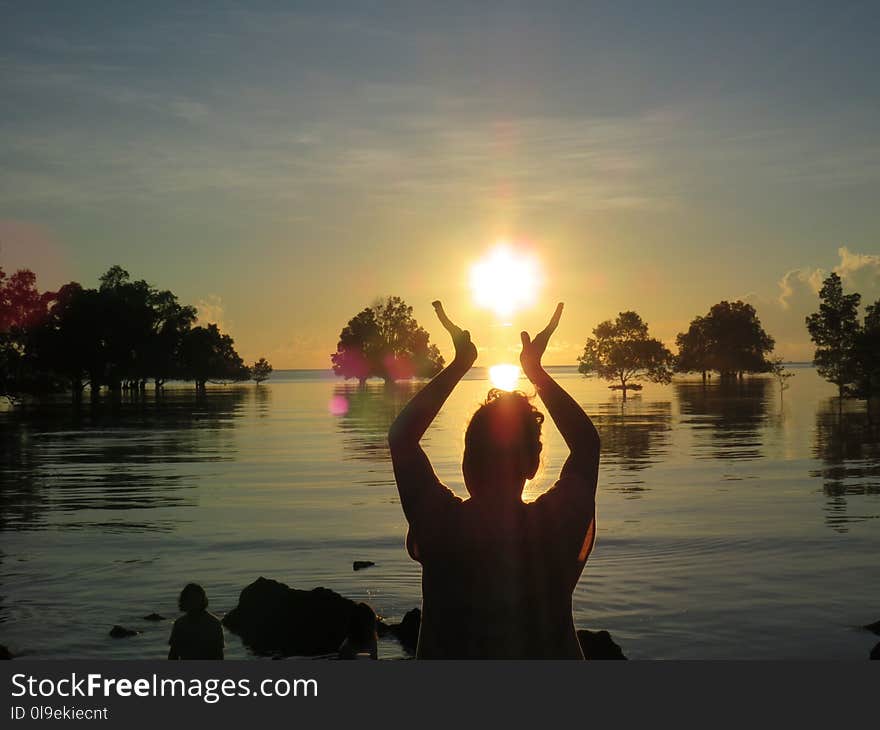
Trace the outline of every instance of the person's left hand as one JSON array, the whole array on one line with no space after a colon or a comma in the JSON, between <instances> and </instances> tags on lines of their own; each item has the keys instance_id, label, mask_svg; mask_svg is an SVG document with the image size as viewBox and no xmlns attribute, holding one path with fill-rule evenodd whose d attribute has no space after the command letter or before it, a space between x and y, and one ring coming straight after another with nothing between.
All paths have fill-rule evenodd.
<instances>
[{"instance_id":1,"label":"person's left hand","mask_svg":"<svg viewBox=\"0 0 880 730\"><path fill-rule=\"evenodd\" d=\"M523 372L533 383L535 378L543 368L541 360L546 350L550 337L556 329L560 320L563 308L563 303L559 303L547 326L532 339L526 331L521 332L522 349L520 359Z\"/></svg>"},{"instance_id":2,"label":"person's left hand","mask_svg":"<svg viewBox=\"0 0 880 730\"><path fill-rule=\"evenodd\" d=\"M446 330L450 333L455 349L455 354L454 361L469 367L474 363L477 357L477 350L475 346L471 341L470 334L467 330L463 330L452 322L446 314L440 301L433 301L432 304L439 319Z\"/></svg>"}]
</instances>

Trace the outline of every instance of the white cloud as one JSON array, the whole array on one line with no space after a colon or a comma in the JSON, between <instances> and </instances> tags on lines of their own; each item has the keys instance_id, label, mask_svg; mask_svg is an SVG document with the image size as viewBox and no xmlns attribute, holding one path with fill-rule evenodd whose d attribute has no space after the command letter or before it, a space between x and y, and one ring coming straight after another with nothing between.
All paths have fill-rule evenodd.
<instances>
[{"instance_id":1,"label":"white cloud","mask_svg":"<svg viewBox=\"0 0 880 730\"><path fill-rule=\"evenodd\" d=\"M209 324L216 324L222 332L228 332L227 325L225 318L225 310L222 298L218 295L214 294L210 294L207 298L199 300L196 306L198 314L197 325L202 326L206 326Z\"/></svg>"},{"instance_id":2,"label":"white cloud","mask_svg":"<svg viewBox=\"0 0 880 730\"><path fill-rule=\"evenodd\" d=\"M851 252L846 246L837 249L841 261L834 269L841 277L846 290L862 293L862 304L874 303L880 295L880 255Z\"/></svg>"},{"instance_id":3,"label":"white cloud","mask_svg":"<svg viewBox=\"0 0 880 730\"><path fill-rule=\"evenodd\" d=\"M818 295L828 271L819 267L803 267L787 271L778 282L778 297L773 300L766 300L759 296L751 296L749 299L757 309L765 328L776 340L776 350L785 357L797 360L812 360L814 347L811 343L805 327L805 318L817 310L819 305ZM846 293L861 293L863 306L880 299L880 255L852 252L848 247L843 246L838 249L839 262L831 269L840 275Z\"/></svg>"},{"instance_id":4,"label":"white cloud","mask_svg":"<svg viewBox=\"0 0 880 730\"><path fill-rule=\"evenodd\" d=\"M862 294L862 302L871 301L880 291L880 255L851 252L847 246L841 246L837 252L841 261L831 270L840 275L844 288L848 292L857 292ZM815 300L828 273L823 268L800 268L787 271L778 282L779 290L778 303L786 310L792 308L792 303L802 299Z\"/></svg>"},{"instance_id":5,"label":"white cloud","mask_svg":"<svg viewBox=\"0 0 880 730\"><path fill-rule=\"evenodd\" d=\"M808 269L803 268L787 271L778 283L780 291L777 301L782 308L787 310L791 308L792 301L799 300L803 297L814 298L818 293L826 274L822 269Z\"/></svg>"}]
</instances>

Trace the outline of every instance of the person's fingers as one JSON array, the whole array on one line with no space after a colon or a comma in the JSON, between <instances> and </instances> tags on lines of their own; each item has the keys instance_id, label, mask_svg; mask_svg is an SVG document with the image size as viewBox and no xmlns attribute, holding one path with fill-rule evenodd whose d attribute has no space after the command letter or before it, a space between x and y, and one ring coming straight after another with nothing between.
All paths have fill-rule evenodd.
<instances>
[{"instance_id":1,"label":"person's fingers","mask_svg":"<svg viewBox=\"0 0 880 730\"><path fill-rule=\"evenodd\" d=\"M564 304L560 302L557 305L556 309L547 326L544 331L549 335L553 333L557 327L559 323L563 309Z\"/></svg>"},{"instance_id":2,"label":"person's fingers","mask_svg":"<svg viewBox=\"0 0 880 730\"><path fill-rule=\"evenodd\" d=\"M463 330L461 333L462 339L463 337L464 342L470 342L470 334L468 330Z\"/></svg>"},{"instance_id":3,"label":"person's fingers","mask_svg":"<svg viewBox=\"0 0 880 730\"><path fill-rule=\"evenodd\" d=\"M432 303L436 313L441 323L450 333L455 335L459 333L460 329L455 325L452 322L445 313L442 303L438 300Z\"/></svg>"},{"instance_id":4,"label":"person's fingers","mask_svg":"<svg viewBox=\"0 0 880 730\"><path fill-rule=\"evenodd\" d=\"M530 337L526 331L521 331L521 341L524 348L529 346L531 343Z\"/></svg>"},{"instance_id":5,"label":"person's fingers","mask_svg":"<svg viewBox=\"0 0 880 730\"><path fill-rule=\"evenodd\" d=\"M546 347L550 337L557 327L559 323L563 307L562 303L559 303L549 323L533 340L534 343L540 343L542 347Z\"/></svg>"}]
</instances>

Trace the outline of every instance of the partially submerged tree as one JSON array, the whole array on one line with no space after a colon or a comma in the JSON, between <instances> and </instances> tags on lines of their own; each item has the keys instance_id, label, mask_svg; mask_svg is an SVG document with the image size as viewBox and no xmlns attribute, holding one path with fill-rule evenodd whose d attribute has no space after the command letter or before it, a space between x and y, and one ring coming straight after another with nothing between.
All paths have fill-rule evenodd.
<instances>
[{"instance_id":1,"label":"partially submerged tree","mask_svg":"<svg viewBox=\"0 0 880 730\"><path fill-rule=\"evenodd\" d=\"M707 315L695 318L691 323L688 331L677 336L678 354L675 368L680 372L700 372L705 382L708 371L716 371L723 377L741 376L748 372L768 372L771 366L766 356L774 349L774 340L764 330L753 306L741 301L730 302L723 301L712 306Z\"/></svg>"},{"instance_id":2,"label":"partially submerged tree","mask_svg":"<svg viewBox=\"0 0 880 730\"><path fill-rule=\"evenodd\" d=\"M617 381L609 388L621 391L625 401L628 390L640 390L642 386L632 380L647 380L652 382L667 383L671 380L672 355L662 342L649 336L648 326L636 312L629 311L620 313L615 321L607 320L598 325L593 331L593 337L587 340L583 354L579 358L579 372L587 376L595 375L605 380Z\"/></svg>"},{"instance_id":3,"label":"partially submerged tree","mask_svg":"<svg viewBox=\"0 0 880 730\"><path fill-rule=\"evenodd\" d=\"M856 336L854 346L855 374L853 388L853 395L867 400L869 414L872 399L880 395L880 299L867 307L863 325Z\"/></svg>"},{"instance_id":4,"label":"partially submerged tree","mask_svg":"<svg viewBox=\"0 0 880 730\"><path fill-rule=\"evenodd\" d=\"M713 369L711 356L712 344L709 333L709 329L706 317L698 316L690 324L688 331L677 335L676 342L678 349L678 354L675 361L675 369L679 372L701 372L703 382L706 382L708 373Z\"/></svg>"},{"instance_id":5,"label":"partially submerged tree","mask_svg":"<svg viewBox=\"0 0 880 730\"><path fill-rule=\"evenodd\" d=\"M155 380L157 393L168 378L194 379L201 391L208 380L229 381L249 379L250 372L234 349L232 340L214 327L193 329L197 309L179 303L173 292L157 289L143 280L134 281L123 267L113 265L100 279L99 287L88 289L73 281L56 292L39 293L33 272L23 270L8 277L0 268L0 395L17 396L69 389L75 403L80 401L85 387L90 387L92 399L97 400L101 388L106 386L114 395L125 389L135 394L143 392L149 377Z\"/></svg>"},{"instance_id":6,"label":"partially submerged tree","mask_svg":"<svg viewBox=\"0 0 880 730\"><path fill-rule=\"evenodd\" d=\"M269 377L273 371L271 364L264 358L258 359L250 369L252 379L259 385Z\"/></svg>"},{"instance_id":7,"label":"partially submerged tree","mask_svg":"<svg viewBox=\"0 0 880 730\"><path fill-rule=\"evenodd\" d=\"M780 400L780 404L782 407L784 391L790 387L788 380L796 375L795 373L788 371L785 365L782 357L774 357L771 361L771 372L777 381L779 386Z\"/></svg>"},{"instance_id":8,"label":"partially submerged tree","mask_svg":"<svg viewBox=\"0 0 880 730\"><path fill-rule=\"evenodd\" d=\"M209 324L205 327L197 326L185 334L181 346L183 379L194 381L198 392L205 393L207 382L238 382L249 379L250 371L234 348L234 343L231 337L220 332L216 324Z\"/></svg>"},{"instance_id":9,"label":"partially submerged tree","mask_svg":"<svg viewBox=\"0 0 880 730\"><path fill-rule=\"evenodd\" d=\"M40 293L36 286L36 278L33 272L25 269L19 270L8 276L0 267L0 395L14 400L22 395L52 388L51 382L35 360L32 344L33 333L45 320L48 315L48 307L55 295L50 292Z\"/></svg>"},{"instance_id":10,"label":"partially submerged tree","mask_svg":"<svg viewBox=\"0 0 880 730\"><path fill-rule=\"evenodd\" d=\"M837 386L840 402L848 394L856 378L857 372L855 353L857 339L859 331L858 310L861 297L857 293L848 295L843 292L842 282L838 274L832 273L824 281L819 296L821 301L819 311L806 317L806 325L812 340L817 346L814 357L814 364L819 374Z\"/></svg>"},{"instance_id":11,"label":"partially submerged tree","mask_svg":"<svg viewBox=\"0 0 880 730\"><path fill-rule=\"evenodd\" d=\"M195 307L187 305L181 305L174 294L168 290L158 291L151 291L150 301L154 314L151 330L144 348L144 377L153 377L156 393L162 388L166 381L179 375L181 368L181 354L180 350L183 339L197 319L197 311Z\"/></svg>"},{"instance_id":12,"label":"partially submerged tree","mask_svg":"<svg viewBox=\"0 0 880 730\"><path fill-rule=\"evenodd\" d=\"M60 287L44 325L35 332L33 340L37 359L41 366L61 378L65 388L70 389L74 403L80 402L85 387L90 387L92 400L97 400L98 392L102 382L104 370L105 331L102 322L103 309L99 292L94 289L84 289L80 284L73 282Z\"/></svg>"},{"instance_id":13,"label":"partially submerged tree","mask_svg":"<svg viewBox=\"0 0 880 730\"><path fill-rule=\"evenodd\" d=\"M413 316L411 307L398 297L388 297L363 310L350 320L341 332L336 352L330 355L334 373L346 379L355 378L362 384L370 377L384 378L386 384L415 377L431 377L442 369L444 361L436 345L430 344L428 332L417 323Z\"/></svg>"}]
</instances>

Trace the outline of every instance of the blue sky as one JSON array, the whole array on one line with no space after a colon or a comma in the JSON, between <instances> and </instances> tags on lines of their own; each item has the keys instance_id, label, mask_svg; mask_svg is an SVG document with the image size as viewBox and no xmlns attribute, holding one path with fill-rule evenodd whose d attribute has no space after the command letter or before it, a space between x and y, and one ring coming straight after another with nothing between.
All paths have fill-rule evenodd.
<instances>
[{"instance_id":1,"label":"blue sky","mask_svg":"<svg viewBox=\"0 0 880 730\"><path fill-rule=\"evenodd\" d=\"M464 284L468 264L500 237L525 242L546 261L545 310L558 298L568 303L552 357L572 363L595 323L634 307L666 341L720 298L750 298L785 356L810 356L802 315L814 305L816 280L835 267L871 301L879 296L880 93L877 81L880 6L874 3L551 3L78 3L0 2L0 96L0 266L31 266L47 289L72 278L90 284L113 263L174 292L229 329L245 357L266 355L280 367L323 367L344 321L380 294L401 294L433 331L429 301L441 297L488 342L492 322L473 307ZM530 327L545 317L544 309L523 313L517 324Z\"/></svg>"}]
</instances>

